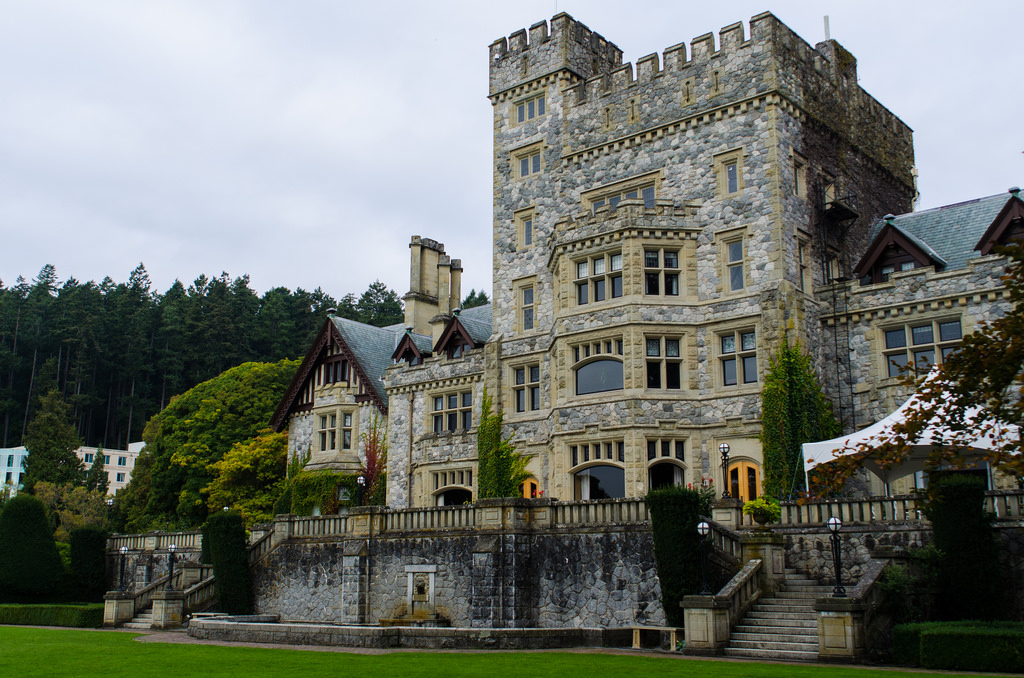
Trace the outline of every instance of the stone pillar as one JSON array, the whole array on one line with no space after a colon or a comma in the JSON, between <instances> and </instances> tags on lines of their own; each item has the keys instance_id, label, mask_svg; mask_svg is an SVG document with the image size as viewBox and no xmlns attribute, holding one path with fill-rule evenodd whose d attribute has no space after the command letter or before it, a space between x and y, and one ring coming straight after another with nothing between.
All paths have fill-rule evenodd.
<instances>
[{"instance_id":1,"label":"stone pillar","mask_svg":"<svg viewBox=\"0 0 1024 678\"><path fill-rule=\"evenodd\" d=\"M342 563L341 622L352 624L363 624L368 622L367 617L368 584L367 577L367 543L364 539L345 542Z\"/></svg>"},{"instance_id":2,"label":"stone pillar","mask_svg":"<svg viewBox=\"0 0 1024 678\"><path fill-rule=\"evenodd\" d=\"M152 629L163 630L182 628L185 592L175 590L171 591L162 590L153 593L152 602L153 618Z\"/></svg>"},{"instance_id":3,"label":"stone pillar","mask_svg":"<svg viewBox=\"0 0 1024 678\"><path fill-rule=\"evenodd\" d=\"M760 559L762 563L759 585L762 593L770 595L778 591L785 582L785 541L783 537L767 529L759 529L744 533L741 539L741 562L747 563L754 559Z\"/></svg>"},{"instance_id":4,"label":"stone pillar","mask_svg":"<svg viewBox=\"0 0 1024 678\"><path fill-rule=\"evenodd\" d=\"M498 570L500 551L500 535L483 535L478 538L473 550L472 559L471 624L472 628L494 628L500 625L500 574Z\"/></svg>"},{"instance_id":5,"label":"stone pillar","mask_svg":"<svg viewBox=\"0 0 1024 678\"><path fill-rule=\"evenodd\" d=\"M125 591L109 591L104 596L104 614L103 623L104 627L118 627L131 620L134 616L134 593Z\"/></svg>"},{"instance_id":6,"label":"stone pillar","mask_svg":"<svg viewBox=\"0 0 1024 678\"><path fill-rule=\"evenodd\" d=\"M684 650L686 654L710 656L720 654L728 642L730 633L729 610L728 602L719 601L713 596L685 596L680 604L684 609L684 635L685 639Z\"/></svg>"},{"instance_id":7,"label":"stone pillar","mask_svg":"<svg viewBox=\"0 0 1024 678\"><path fill-rule=\"evenodd\" d=\"M832 598L819 598L815 603L814 607L818 614L819 661L844 662L854 662L866 656L866 618L867 604L861 600L849 598Z\"/></svg>"},{"instance_id":8,"label":"stone pillar","mask_svg":"<svg viewBox=\"0 0 1024 678\"><path fill-rule=\"evenodd\" d=\"M741 513L742 503L739 499L723 498L716 501L712 509L712 520L722 526L735 531L741 527Z\"/></svg>"}]
</instances>

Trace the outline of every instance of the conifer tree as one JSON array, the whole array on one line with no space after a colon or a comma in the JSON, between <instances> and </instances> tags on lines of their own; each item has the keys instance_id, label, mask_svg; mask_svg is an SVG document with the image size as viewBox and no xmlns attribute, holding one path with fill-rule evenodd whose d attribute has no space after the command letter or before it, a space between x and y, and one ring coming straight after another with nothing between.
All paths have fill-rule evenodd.
<instances>
[{"instance_id":1,"label":"conifer tree","mask_svg":"<svg viewBox=\"0 0 1024 678\"><path fill-rule=\"evenodd\" d=\"M90 491L96 491L105 496L109 491L109 478L105 468L103 448L99 448L96 453L92 464L86 476L85 483L86 489Z\"/></svg>"},{"instance_id":2,"label":"conifer tree","mask_svg":"<svg viewBox=\"0 0 1024 678\"><path fill-rule=\"evenodd\" d=\"M24 443L29 452L25 462L25 487L29 490L36 482L43 481L59 484L81 485L84 480L83 466L74 451L81 446L81 440L70 420L70 409L56 390L52 390L40 399L40 407L27 429Z\"/></svg>"},{"instance_id":3,"label":"conifer tree","mask_svg":"<svg viewBox=\"0 0 1024 678\"><path fill-rule=\"evenodd\" d=\"M6 502L0 517L0 600L12 602L31 603L46 602L58 588L64 573L61 559L54 541L44 505L38 498L22 493Z\"/></svg>"}]
</instances>

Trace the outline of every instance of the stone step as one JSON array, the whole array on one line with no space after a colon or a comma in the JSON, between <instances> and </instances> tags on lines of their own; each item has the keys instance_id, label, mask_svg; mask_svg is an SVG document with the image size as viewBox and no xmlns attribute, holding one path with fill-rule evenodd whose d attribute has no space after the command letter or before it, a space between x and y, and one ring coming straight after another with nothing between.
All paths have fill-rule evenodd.
<instances>
[{"instance_id":1,"label":"stone step","mask_svg":"<svg viewBox=\"0 0 1024 678\"><path fill-rule=\"evenodd\" d=\"M812 652L816 654L818 650L818 642L777 642L773 640L736 640L729 643L729 649L770 650L785 651L808 652Z\"/></svg>"},{"instance_id":2,"label":"stone step","mask_svg":"<svg viewBox=\"0 0 1024 678\"><path fill-rule=\"evenodd\" d=\"M813 608L809 605L798 605L790 603L770 602L766 602L762 601L755 604L750 608L754 611L774 613L814 613Z\"/></svg>"},{"instance_id":3,"label":"stone step","mask_svg":"<svg viewBox=\"0 0 1024 678\"><path fill-rule=\"evenodd\" d=\"M750 624L742 623L733 628L733 635L741 633L771 633L794 634L801 634L817 636L817 625L812 622L780 623L775 620L764 620L764 623L758 624Z\"/></svg>"},{"instance_id":4,"label":"stone step","mask_svg":"<svg viewBox=\"0 0 1024 678\"><path fill-rule=\"evenodd\" d=\"M776 643L794 643L800 645L818 645L818 633L780 633L766 629L757 629L751 633L733 633L729 638L729 646L734 647L769 647Z\"/></svg>"},{"instance_id":5,"label":"stone step","mask_svg":"<svg viewBox=\"0 0 1024 678\"><path fill-rule=\"evenodd\" d=\"M781 651L775 650L767 651L763 651L726 647L723 652L724 656L739 658L768 659L791 661L816 662L818 659L818 654L816 650L812 652L796 651Z\"/></svg>"},{"instance_id":6,"label":"stone step","mask_svg":"<svg viewBox=\"0 0 1024 678\"><path fill-rule=\"evenodd\" d=\"M752 609L743 620L772 620L770 621L784 620L814 621L815 625L817 622L817 614L814 612L781 612L760 610Z\"/></svg>"}]
</instances>

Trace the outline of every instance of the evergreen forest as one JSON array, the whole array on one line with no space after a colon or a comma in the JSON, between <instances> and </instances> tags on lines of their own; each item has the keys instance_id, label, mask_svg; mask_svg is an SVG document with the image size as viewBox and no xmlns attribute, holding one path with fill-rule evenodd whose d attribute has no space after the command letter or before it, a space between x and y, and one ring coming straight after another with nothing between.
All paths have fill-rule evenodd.
<instances>
[{"instance_id":1,"label":"evergreen forest","mask_svg":"<svg viewBox=\"0 0 1024 678\"><path fill-rule=\"evenodd\" d=\"M302 357L332 307L340 316L379 326L402 323L402 305L396 293L377 280L360 296L350 293L338 301L319 288L312 291L274 287L260 296L250 288L248 275L232 278L226 272L217 277L201 276L187 286L177 280L163 294L155 290L142 263L120 284L106 276L100 283L80 282L71 276L61 283L53 266L46 264L30 282L19 276L12 286L0 281L0 447L20 446L42 396L56 389L71 408L72 420L84 445L124 450L129 442L141 440L146 421L166 407L171 398L244 362L275 362Z\"/></svg>"}]
</instances>

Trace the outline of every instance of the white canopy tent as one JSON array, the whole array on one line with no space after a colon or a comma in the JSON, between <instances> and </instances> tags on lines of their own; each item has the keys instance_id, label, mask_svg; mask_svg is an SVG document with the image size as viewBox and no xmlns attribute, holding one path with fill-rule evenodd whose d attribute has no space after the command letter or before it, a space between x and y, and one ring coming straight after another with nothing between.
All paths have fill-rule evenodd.
<instances>
[{"instance_id":1,"label":"white canopy tent","mask_svg":"<svg viewBox=\"0 0 1024 678\"><path fill-rule=\"evenodd\" d=\"M916 402L919 396L915 394L896 410L878 422L855 433L825 441L802 444L805 479L812 468L820 464L829 462L841 456L852 453L864 444L881 444L893 438L893 426L906 418L906 413ZM869 459L865 461L865 467L882 481L888 495L891 481L909 474L924 470L930 451L951 439L952 433L941 423L941 417L936 417L923 434L910 449L906 460L894 468L883 469ZM979 417L981 410L977 409L968 413L967 420L979 422L979 435L970 442L966 450L967 456L978 456L1002 446L1008 436L1017 437L1019 428L1015 426L991 425L991 422Z\"/></svg>"}]
</instances>

